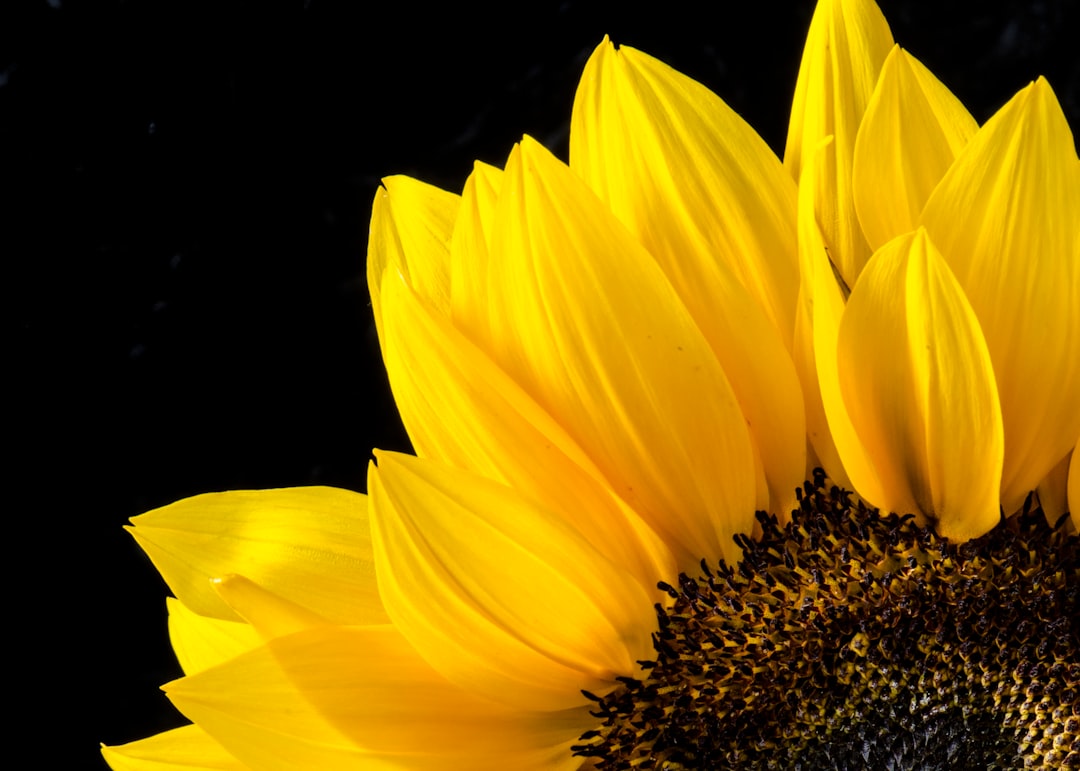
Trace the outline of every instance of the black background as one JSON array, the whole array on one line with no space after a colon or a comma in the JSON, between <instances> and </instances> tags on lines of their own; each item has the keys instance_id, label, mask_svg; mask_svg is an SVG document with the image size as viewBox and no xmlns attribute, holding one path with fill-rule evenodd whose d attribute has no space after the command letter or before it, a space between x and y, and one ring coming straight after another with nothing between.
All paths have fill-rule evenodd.
<instances>
[{"instance_id":1,"label":"black background","mask_svg":"<svg viewBox=\"0 0 1080 771\"><path fill-rule=\"evenodd\" d=\"M363 275L369 205L381 176L404 172L458 191L475 157L501 165L513 142L529 132L565 159L571 100L584 60L604 34L657 56L708 85L754 125L779 154L811 2L780 0L657 3L563 2L506 4L498 13L449 3L430 6L325 2L53 2L4 4L0 14L0 206L5 330L12 334L8 410L7 596L8 702L20 713L9 749L47 737L41 766L98 769L97 742L124 743L183 722L156 688L179 674L165 636L164 584L121 527L133 515L188 495L222 489L329 483L362 491L371 447L407 449L381 370ZM881 1L895 36L960 96L980 122L1030 79L1045 73L1056 90L1074 130L1080 125L1080 15L1076 2Z\"/></svg>"}]
</instances>

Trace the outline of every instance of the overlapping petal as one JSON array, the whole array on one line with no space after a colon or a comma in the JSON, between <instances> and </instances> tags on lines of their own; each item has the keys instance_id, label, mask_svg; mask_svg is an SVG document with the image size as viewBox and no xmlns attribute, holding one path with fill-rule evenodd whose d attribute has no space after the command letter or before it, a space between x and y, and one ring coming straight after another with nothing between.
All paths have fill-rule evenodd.
<instances>
[{"instance_id":1,"label":"overlapping petal","mask_svg":"<svg viewBox=\"0 0 1080 771\"><path fill-rule=\"evenodd\" d=\"M382 340L381 281L387 272L400 275L429 301L448 312L450 301L450 274L449 241L460 200L458 196L409 177L393 176L385 179L374 199L369 237L367 273L376 327Z\"/></svg>"},{"instance_id":2,"label":"overlapping petal","mask_svg":"<svg viewBox=\"0 0 1080 771\"><path fill-rule=\"evenodd\" d=\"M585 710L542 715L508 710L453 686L423 662L392 626L357 628L327 626L282 637L222 665L165 686L169 697L233 755L252 768L280 771L287 769L441 769L459 767L495 770L509 768L574 768L580 763L566 749L590 719Z\"/></svg>"},{"instance_id":3,"label":"overlapping petal","mask_svg":"<svg viewBox=\"0 0 1080 771\"><path fill-rule=\"evenodd\" d=\"M135 517L129 530L144 549L178 598L195 613L221 619L240 620L212 588L211 580L235 572L338 623L382 623L386 621L376 589L365 495L324 486L258 491L235 491L195 496Z\"/></svg>"},{"instance_id":4,"label":"overlapping petal","mask_svg":"<svg viewBox=\"0 0 1080 771\"><path fill-rule=\"evenodd\" d=\"M847 289L830 258L815 212L814 197L818 179L830 165L829 156L835 151L831 137L822 141L802 170L799 194L799 250L801 274L800 302L797 329L796 359L804 387L807 409L808 439L821 465L838 484L858 491L869 500L882 500L884 496L874 463L853 425L840 390L837 342Z\"/></svg>"},{"instance_id":5,"label":"overlapping petal","mask_svg":"<svg viewBox=\"0 0 1080 771\"><path fill-rule=\"evenodd\" d=\"M1000 410L990 356L973 311L943 258L922 230L892 240L874 254L852 292L844 312L837 339L840 392L853 425L874 464L884 497L870 502L891 512L920 512L935 520L939 532L947 537L965 540L985 533L999 521L999 491L1004 442Z\"/></svg>"},{"instance_id":6,"label":"overlapping petal","mask_svg":"<svg viewBox=\"0 0 1080 771\"><path fill-rule=\"evenodd\" d=\"M1001 499L1007 513L1011 513L1074 445L1080 429L1080 249L1080 166L1070 128L1048 83L1041 78L1017 94L989 120L969 142L927 202L921 220L952 269L976 313L991 354L1002 407L1006 440Z\"/></svg>"},{"instance_id":7,"label":"overlapping petal","mask_svg":"<svg viewBox=\"0 0 1080 771\"><path fill-rule=\"evenodd\" d=\"M795 229L795 187L779 161L752 128L708 89L655 59L626 46L617 49L606 39L589 59L575 99L571 133L571 166L658 262L722 364L748 422L769 487L769 496L759 496L758 507L785 514L805 473L803 404L797 376L790 357L798 286Z\"/></svg>"},{"instance_id":8,"label":"overlapping petal","mask_svg":"<svg viewBox=\"0 0 1080 771\"><path fill-rule=\"evenodd\" d=\"M168 625L171 645L184 674L190 674L210 668L255 648L262 644L263 639L254 628L242 621L227 620L200 615L190 610L179 600L168 598L167 605L169 614Z\"/></svg>"},{"instance_id":9,"label":"overlapping petal","mask_svg":"<svg viewBox=\"0 0 1080 771\"><path fill-rule=\"evenodd\" d=\"M503 170L476 161L462 193L462 204L451 236L451 315L455 325L464 330L478 330L486 328L485 316L488 292L499 291L497 287L489 286L488 273L490 242L494 230L495 214L503 177Z\"/></svg>"},{"instance_id":10,"label":"overlapping petal","mask_svg":"<svg viewBox=\"0 0 1080 771\"><path fill-rule=\"evenodd\" d=\"M561 513L563 518L606 554L634 574L643 586L652 590L658 578L677 579L671 551L647 524L614 495L598 469L563 428L481 350L401 281L393 277L384 283L385 313L392 321L384 326L384 358L397 402L418 454L499 481Z\"/></svg>"},{"instance_id":11,"label":"overlapping petal","mask_svg":"<svg viewBox=\"0 0 1080 771\"><path fill-rule=\"evenodd\" d=\"M1067 487L1071 462L1074 453L1070 451L1050 472L1042 481L1036 489L1039 504L1042 508L1049 524L1054 525L1069 511L1069 504L1067 496Z\"/></svg>"},{"instance_id":12,"label":"overlapping petal","mask_svg":"<svg viewBox=\"0 0 1080 771\"><path fill-rule=\"evenodd\" d=\"M661 264L690 306L704 319L716 312L718 303L706 296L706 287L736 278L790 346L798 284L795 245L795 187L777 158L752 127L707 88L656 59L625 45L617 48L605 38L587 62L575 99L571 125L570 164Z\"/></svg>"},{"instance_id":13,"label":"overlapping petal","mask_svg":"<svg viewBox=\"0 0 1080 771\"><path fill-rule=\"evenodd\" d=\"M834 148L821 172L814 177L813 202L825 244L845 281L852 286L872 252L859 226L854 205L852 174L855 144L860 124L878 79L879 72L894 42L886 20L872 0L821 0L816 7L804 49L792 105L784 162L794 178L799 179L804 166L811 161L820 142L831 135L834 139Z\"/></svg>"},{"instance_id":14,"label":"overlapping petal","mask_svg":"<svg viewBox=\"0 0 1080 771\"><path fill-rule=\"evenodd\" d=\"M632 671L651 648L650 634L654 625L650 596L633 576L607 559L560 518L499 483L409 456L381 452L368 477L380 591L394 624L425 659L452 682L497 701L525 709L560 710L583 705L582 690L609 691L617 675Z\"/></svg>"},{"instance_id":15,"label":"overlapping petal","mask_svg":"<svg viewBox=\"0 0 1080 771\"><path fill-rule=\"evenodd\" d=\"M721 366L669 281L654 261L576 175L528 137L509 158L498 201L487 282L502 291L488 293L483 324L465 331L568 432L604 475L614 492L634 508L674 549L680 566L694 565L702 552L733 555L732 535L752 527L756 489L753 451L744 417Z\"/></svg>"},{"instance_id":16,"label":"overlapping petal","mask_svg":"<svg viewBox=\"0 0 1080 771\"><path fill-rule=\"evenodd\" d=\"M102 755L114 771L246 771L250 768L238 760L197 725L189 725L123 745L102 748Z\"/></svg>"},{"instance_id":17,"label":"overlapping petal","mask_svg":"<svg viewBox=\"0 0 1080 771\"><path fill-rule=\"evenodd\" d=\"M960 102L925 66L909 53L896 45L885 61L858 131L854 148L852 190L859 225L871 249L876 249L895 237L915 229L925 203L960 151L976 132L978 125Z\"/></svg>"},{"instance_id":18,"label":"overlapping petal","mask_svg":"<svg viewBox=\"0 0 1080 771\"><path fill-rule=\"evenodd\" d=\"M1067 498L1072 521L1075 528L1080 532L1080 439L1074 448L1068 474L1067 489Z\"/></svg>"}]
</instances>

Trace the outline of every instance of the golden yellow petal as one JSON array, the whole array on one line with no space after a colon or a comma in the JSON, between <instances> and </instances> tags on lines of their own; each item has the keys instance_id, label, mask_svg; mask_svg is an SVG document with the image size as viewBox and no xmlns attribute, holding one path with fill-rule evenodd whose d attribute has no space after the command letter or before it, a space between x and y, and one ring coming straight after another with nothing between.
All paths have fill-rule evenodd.
<instances>
[{"instance_id":1,"label":"golden yellow petal","mask_svg":"<svg viewBox=\"0 0 1080 771\"><path fill-rule=\"evenodd\" d=\"M855 206L863 232L871 248L876 249L895 237L915 229L926 201L959 152L978 129L977 124L957 98L917 59L896 45L886 60L858 131L853 156L853 192Z\"/></svg>"},{"instance_id":2,"label":"golden yellow petal","mask_svg":"<svg viewBox=\"0 0 1080 771\"><path fill-rule=\"evenodd\" d=\"M460 198L454 194L406 176L386 177L374 198L368 245L367 275L377 329L382 340L381 280L387 272L403 276L420 294L445 311L449 312L450 280L449 244Z\"/></svg>"},{"instance_id":3,"label":"golden yellow petal","mask_svg":"<svg viewBox=\"0 0 1080 771\"><path fill-rule=\"evenodd\" d=\"M829 156L834 150L831 136L821 142L815 153L803 168L799 189L799 248L801 272L800 306L798 319L796 359L804 387L809 441L826 472L837 484L856 491L868 500L881 500L884 494L874 464L853 426L841 393L837 357L837 340L845 303L845 295L826 246L814 210L814 197L819 177L829 165Z\"/></svg>"},{"instance_id":4,"label":"golden yellow petal","mask_svg":"<svg viewBox=\"0 0 1080 771\"><path fill-rule=\"evenodd\" d=\"M383 356L396 402L417 454L499 481L559 512L565 521L584 535L597 549L635 575L644 588L653 590L658 579L677 580L671 551L642 519L614 496L602 475L568 433L494 362L398 279L384 283L385 310L394 323L387 325Z\"/></svg>"},{"instance_id":5,"label":"golden yellow petal","mask_svg":"<svg viewBox=\"0 0 1080 771\"><path fill-rule=\"evenodd\" d=\"M804 49L792 105L784 163L794 178L799 180L803 167L810 162L820 142L828 136L834 136L834 148L820 174L815 175L814 204L818 222L832 259L849 285L853 284L871 252L859 225L854 206L852 187L852 163L857 132L877 81L880 69L893 45L893 39L886 20L872 0L821 0L816 7Z\"/></svg>"},{"instance_id":6,"label":"golden yellow petal","mask_svg":"<svg viewBox=\"0 0 1080 771\"><path fill-rule=\"evenodd\" d=\"M731 535L752 529L756 489L753 450L745 420L725 373L674 289L655 262L578 177L534 141L526 138L509 159L499 198L488 281L504 290L489 296L485 329L469 330L470 336L568 432L619 494L671 545L681 568L693 569L702 554L737 556Z\"/></svg>"},{"instance_id":7,"label":"golden yellow petal","mask_svg":"<svg viewBox=\"0 0 1080 771\"><path fill-rule=\"evenodd\" d=\"M1072 453L1072 460L1070 464L1067 483L1067 497L1070 515L1075 529L1080 532L1080 439Z\"/></svg>"},{"instance_id":8,"label":"golden yellow petal","mask_svg":"<svg viewBox=\"0 0 1080 771\"><path fill-rule=\"evenodd\" d=\"M462 768L502 771L506 769L576 769L582 761L571 756L568 747L594 721L585 709L543 715L509 710L451 685L422 661L392 626L358 628L322 627L279 638L220 667L169 684L165 690L176 705L239 758L254 768L269 771L352 771L356 769L437 769Z\"/></svg>"},{"instance_id":9,"label":"golden yellow petal","mask_svg":"<svg viewBox=\"0 0 1080 771\"><path fill-rule=\"evenodd\" d=\"M174 652L185 674L191 674L215 666L262 644L262 638L253 627L241 621L224 620L200 615L190 610L181 601L167 597L169 635Z\"/></svg>"},{"instance_id":10,"label":"golden yellow petal","mask_svg":"<svg viewBox=\"0 0 1080 771\"><path fill-rule=\"evenodd\" d=\"M574 101L570 143L571 168L581 176L660 263L699 322L723 307L712 292L715 283L737 279L764 311L790 349L798 285L795 223L796 191L792 180L769 147L742 118L707 88L656 59L625 45L618 49L605 38L587 63Z\"/></svg>"},{"instance_id":11,"label":"golden yellow petal","mask_svg":"<svg viewBox=\"0 0 1080 771\"><path fill-rule=\"evenodd\" d=\"M647 55L626 46L617 50L606 39L590 58L576 96L571 134L571 165L655 258L721 362L752 432L769 488L760 492L756 506L785 515L794 503L793 489L803 480L805 421L797 375L790 357L798 283L795 229L796 188L776 157L749 125L706 88Z\"/></svg>"},{"instance_id":12,"label":"golden yellow petal","mask_svg":"<svg viewBox=\"0 0 1080 771\"><path fill-rule=\"evenodd\" d=\"M451 316L456 326L466 330L483 328L489 288L487 279L490 241L494 227L495 211L502 180L502 170L476 161L473 171L466 181L451 240Z\"/></svg>"},{"instance_id":13,"label":"golden yellow petal","mask_svg":"<svg viewBox=\"0 0 1080 771\"><path fill-rule=\"evenodd\" d=\"M304 487L274 490L213 493L191 497L134 518L129 529L177 597L189 608L200 615L236 621L240 617L223 602L211 585L211 579L233 573L242 574L258 584L337 623L382 623L387 620L377 594L365 497L352 491L323 487Z\"/></svg>"},{"instance_id":14,"label":"golden yellow petal","mask_svg":"<svg viewBox=\"0 0 1080 771\"><path fill-rule=\"evenodd\" d=\"M113 771L246 771L250 768L243 764L197 726L189 725L123 745L102 747L102 755Z\"/></svg>"},{"instance_id":15,"label":"golden yellow petal","mask_svg":"<svg viewBox=\"0 0 1080 771\"><path fill-rule=\"evenodd\" d=\"M1036 489L1038 501L1049 524L1054 525L1069 509L1067 497L1067 490L1069 470L1073 453L1071 450L1051 471L1040 483Z\"/></svg>"},{"instance_id":16,"label":"golden yellow petal","mask_svg":"<svg viewBox=\"0 0 1080 771\"><path fill-rule=\"evenodd\" d=\"M1072 134L1049 83L1041 78L1018 93L988 121L965 148L926 204L922 219L929 234L948 261L978 317L992 357L1003 413L1006 441L1001 500L1007 513L1018 509L1026 497L1073 446L1080 431L1080 243L1080 169Z\"/></svg>"},{"instance_id":17,"label":"golden yellow petal","mask_svg":"<svg viewBox=\"0 0 1080 771\"><path fill-rule=\"evenodd\" d=\"M841 390L850 418L875 463L886 497L872 502L888 511L921 512L936 520L938 532L947 537L964 540L982 535L999 522L999 491L1004 439L993 369L978 322L957 281L923 229L892 240L873 255L849 298L839 330L838 351Z\"/></svg>"},{"instance_id":18,"label":"golden yellow petal","mask_svg":"<svg viewBox=\"0 0 1080 771\"><path fill-rule=\"evenodd\" d=\"M425 659L449 680L492 699L525 709L559 710L583 705L582 689L604 693L614 685L614 676L632 674L651 651L650 635L656 625L650 597L634 577L604 557L558 517L501 484L412 456L380 452L368 476L380 593L395 625Z\"/></svg>"}]
</instances>

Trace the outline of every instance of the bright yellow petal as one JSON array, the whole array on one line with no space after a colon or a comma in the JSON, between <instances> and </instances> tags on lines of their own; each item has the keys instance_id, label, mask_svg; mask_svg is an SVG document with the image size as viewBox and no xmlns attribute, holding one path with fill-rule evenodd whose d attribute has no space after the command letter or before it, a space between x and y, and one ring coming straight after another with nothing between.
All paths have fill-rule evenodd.
<instances>
[{"instance_id":1,"label":"bright yellow petal","mask_svg":"<svg viewBox=\"0 0 1080 771\"><path fill-rule=\"evenodd\" d=\"M897 45L886 59L857 135L853 161L853 186L855 206L863 232L871 248L876 249L895 237L915 229L926 201L957 155L978 129L977 123L953 94L923 65Z\"/></svg>"},{"instance_id":2,"label":"bright yellow petal","mask_svg":"<svg viewBox=\"0 0 1080 771\"><path fill-rule=\"evenodd\" d=\"M143 548L177 597L196 614L236 621L240 617L225 604L211 586L211 579L234 573L241 574L285 598L298 603L336 623L383 623L387 620L377 595L365 496L354 492L324 486L260 491L235 491L195 496L135 517L129 530Z\"/></svg>"},{"instance_id":3,"label":"bright yellow petal","mask_svg":"<svg viewBox=\"0 0 1080 771\"><path fill-rule=\"evenodd\" d=\"M465 185L451 240L451 316L455 324L464 330L483 327L488 301L489 285L487 280L490 242L494 228L495 212L503 175L501 170L489 165L477 162Z\"/></svg>"},{"instance_id":4,"label":"bright yellow petal","mask_svg":"<svg viewBox=\"0 0 1080 771\"><path fill-rule=\"evenodd\" d=\"M398 408L418 454L499 481L555 510L602 552L635 575L643 586L652 590L660 578L671 581L678 579L671 552L642 519L614 496L602 475L564 429L489 358L405 285L401 280L384 283L385 309L394 322L386 325L384 358Z\"/></svg>"},{"instance_id":5,"label":"bright yellow petal","mask_svg":"<svg viewBox=\"0 0 1080 771\"><path fill-rule=\"evenodd\" d=\"M650 636L655 626L651 597L631 575L610 562L560 519L501 484L411 456L382 452L368 475L380 593L396 626L426 660L452 682L503 703L523 708L559 710L583 705L582 689L604 693L614 685L614 676L632 674L651 651Z\"/></svg>"},{"instance_id":6,"label":"bright yellow petal","mask_svg":"<svg viewBox=\"0 0 1080 771\"><path fill-rule=\"evenodd\" d=\"M188 675L217 665L261 645L263 641L255 629L246 623L202 616L190 610L181 602L173 598L167 598L169 634L173 649L183 671Z\"/></svg>"},{"instance_id":7,"label":"bright yellow petal","mask_svg":"<svg viewBox=\"0 0 1080 771\"><path fill-rule=\"evenodd\" d=\"M710 347L658 265L576 175L528 137L509 159L499 199L488 282L503 289L489 294L486 327L466 330L502 368L560 423L597 466L617 494L630 505L671 545L681 568L694 569L703 554L739 557L731 537L752 528L756 489L753 450L745 420L727 378Z\"/></svg>"},{"instance_id":8,"label":"bright yellow petal","mask_svg":"<svg viewBox=\"0 0 1080 771\"><path fill-rule=\"evenodd\" d=\"M377 328L382 340L382 318L380 288L383 276L388 272L401 275L423 296L444 310L449 311L450 281L449 244L460 198L456 195L406 176L386 177L375 196L369 235L367 269L368 284Z\"/></svg>"},{"instance_id":9,"label":"bright yellow petal","mask_svg":"<svg viewBox=\"0 0 1080 771\"><path fill-rule=\"evenodd\" d=\"M900 512L919 511L936 520L938 532L947 537L966 540L987 533L1000 519L998 494L1004 443L1000 411L989 353L973 311L943 258L921 230L893 240L873 255L849 298L839 330L838 357L842 395L853 423L876 465L886 497L871 502L885 509Z\"/></svg>"},{"instance_id":10,"label":"bright yellow petal","mask_svg":"<svg viewBox=\"0 0 1080 771\"><path fill-rule=\"evenodd\" d=\"M594 721L584 709L544 715L508 710L453 686L423 662L394 628L385 626L361 628L323 627L283 637L212 670L168 684L166 692L176 705L244 762L261 771L339 771L401 769L432 771L451 768L486 769L576 769L581 761L570 754L568 747Z\"/></svg>"},{"instance_id":11,"label":"bright yellow petal","mask_svg":"<svg viewBox=\"0 0 1080 771\"><path fill-rule=\"evenodd\" d=\"M214 589L230 608L247 621L262 639L270 639L318 626L329 625L329 621L305 607L285 599L242 576L232 574L213 581Z\"/></svg>"},{"instance_id":12,"label":"bright yellow petal","mask_svg":"<svg viewBox=\"0 0 1080 771\"><path fill-rule=\"evenodd\" d=\"M102 747L102 755L113 771L246 771L250 768L243 764L197 726L190 725L161 733L145 739L118 746Z\"/></svg>"},{"instance_id":13,"label":"bright yellow petal","mask_svg":"<svg viewBox=\"0 0 1080 771\"><path fill-rule=\"evenodd\" d=\"M758 506L785 515L794 503L793 491L805 477L805 420L797 375L790 357L798 283L795 229L796 188L778 160L751 127L705 87L643 53L627 47L617 49L605 39L587 64L575 102L571 134L571 165L656 259L719 359L751 428L769 488L759 496Z\"/></svg>"},{"instance_id":14,"label":"bright yellow petal","mask_svg":"<svg viewBox=\"0 0 1080 771\"><path fill-rule=\"evenodd\" d=\"M883 492L874 464L853 426L841 393L837 355L837 343L840 324L845 305L845 294L829 256L814 210L814 192L817 188L817 179L829 165L829 156L833 151L832 138L826 138L803 169L799 189L799 249L801 270L800 309L797 329L799 345L796 358L804 386L809 440L824 469L837 484L856 491L868 500L882 500Z\"/></svg>"},{"instance_id":15,"label":"bright yellow petal","mask_svg":"<svg viewBox=\"0 0 1080 771\"><path fill-rule=\"evenodd\" d=\"M832 259L849 285L853 284L871 252L859 225L854 206L852 186L852 165L857 132L877 81L880 69L893 45L893 39L886 20L872 0L820 0L814 13L804 50L792 105L784 163L794 178L799 179L803 168L812 158L820 142L828 136L834 136L834 148L825 167L815 178L814 202L817 218Z\"/></svg>"},{"instance_id":16,"label":"bright yellow petal","mask_svg":"<svg viewBox=\"0 0 1080 771\"><path fill-rule=\"evenodd\" d=\"M990 350L1002 405L1006 442L1001 500L1007 512L1012 512L1074 445L1080 430L1080 213L1080 168L1071 131L1048 83L1043 78L1023 89L982 127L958 158L927 203L922 218L926 228L957 277L977 315Z\"/></svg>"},{"instance_id":17,"label":"bright yellow petal","mask_svg":"<svg viewBox=\"0 0 1080 771\"><path fill-rule=\"evenodd\" d=\"M790 348L798 284L795 224L796 188L778 159L756 132L718 97L701 84L640 51L624 46L618 49L605 38L587 63L574 102L570 144L571 168L582 177L659 262L698 319L717 313L723 304L712 293L714 284L736 278L763 310Z\"/></svg>"}]
</instances>

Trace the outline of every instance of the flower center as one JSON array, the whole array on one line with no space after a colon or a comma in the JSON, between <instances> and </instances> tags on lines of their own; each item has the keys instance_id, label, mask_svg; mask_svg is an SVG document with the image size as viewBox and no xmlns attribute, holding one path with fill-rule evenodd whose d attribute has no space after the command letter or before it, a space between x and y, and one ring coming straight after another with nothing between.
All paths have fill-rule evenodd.
<instances>
[{"instance_id":1,"label":"flower center","mask_svg":"<svg viewBox=\"0 0 1080 771\"><path fill-rule=\"evenodd\" d=\"M621 687L595 702L600 728L584 734L574 751L604 769L951 769L1080 768L1080 538L1048 525L1041 510L1029 507L979 539L957 545L914 523L912 516L882 515L827 484L821 472L800 491L800 508L786 527L761 513L762 537L739 539L744 557L737 567L703 565L700 577L680 575L678 588L661 583L672 602L657 608L660 629L654 635L655 660L642 662L643 678L623 678Z\"/></svg>"}]
</instances>

